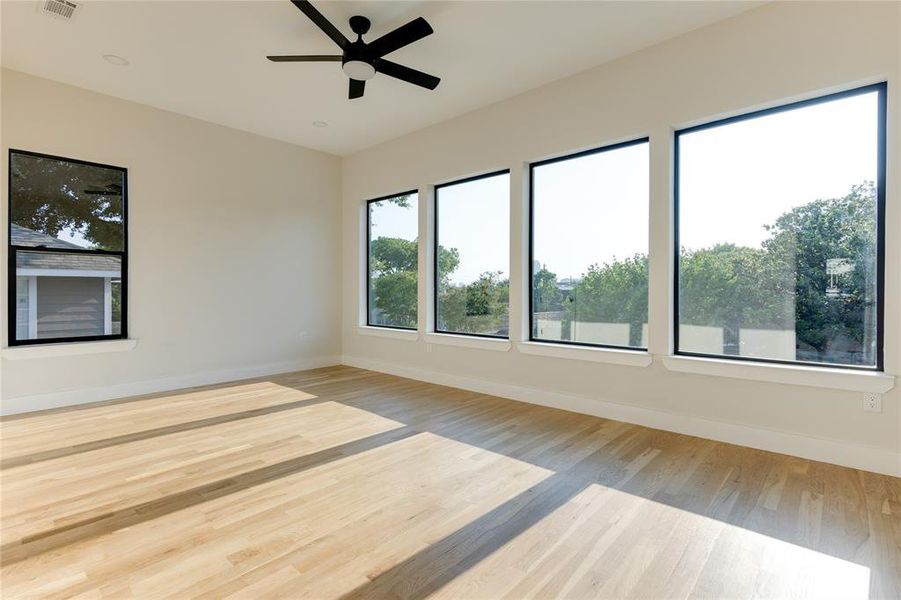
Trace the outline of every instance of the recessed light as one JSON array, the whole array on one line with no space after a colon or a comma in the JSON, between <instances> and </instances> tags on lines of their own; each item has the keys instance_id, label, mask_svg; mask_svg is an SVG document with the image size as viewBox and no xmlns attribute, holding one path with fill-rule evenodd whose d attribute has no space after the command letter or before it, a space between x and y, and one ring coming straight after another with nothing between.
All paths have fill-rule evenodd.
<instances>
[{"instance_id":1,"label":"recessed light","mask_svg":"<svg viewBox=\"0 0 901 600\"><path fill-rule=\"evenodd\" d=\"M105 54L102 58L111 64L118 66L127 66L130 64L128 60L120 56L112 54Z\"/></svg>"},{"instance_id":2,"label":"recessed light","mask_svg":"<svg viewBox=\"0 0 901 600\"><path fill-rule=\"evenodd\" d=\"M320 128L324 128L328 126L328 123L324 121L318 120L317 121L313 121L312 124L315 127Z\"/></svg>"}]
</instances>

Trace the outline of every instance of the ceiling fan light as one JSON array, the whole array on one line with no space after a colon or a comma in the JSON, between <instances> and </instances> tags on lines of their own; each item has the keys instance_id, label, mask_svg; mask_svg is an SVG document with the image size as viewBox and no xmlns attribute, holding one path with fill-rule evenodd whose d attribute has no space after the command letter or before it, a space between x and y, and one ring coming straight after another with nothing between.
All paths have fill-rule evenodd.
<instances>
[{"instance_id":1,"label":"ceiling fan light","mask_svg":"<svg viewBox=\"0 0 901 600\"><path fill-rule=\"evenodd\" d=\"M366 62L357 60L351 60L344 63L342 68L346 75L352 79L363 81L371 79L376 73L375 68L370 64Z\"/></svg>"}]
</instances>

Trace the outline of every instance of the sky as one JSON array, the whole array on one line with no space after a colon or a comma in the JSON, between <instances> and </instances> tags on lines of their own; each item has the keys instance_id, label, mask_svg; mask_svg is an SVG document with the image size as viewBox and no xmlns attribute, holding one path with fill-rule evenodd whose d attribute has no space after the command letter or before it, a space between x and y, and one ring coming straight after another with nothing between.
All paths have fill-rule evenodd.
<instances>
[{"instance_id":1,"label":"sky","mask_svg":"<svg viewBox=\"0 0 901 600\"><path fill-rule=\"evenodd\" d=\"M72 243L85 248L89 248L93 245L87 240L86 240L81 230L70 228L61 230L57 236L57 238L67 242Z\"/></svg>"},{"instance_id":2,"label":"sky","mask_svg":"<svg viewBox=\"0 0 901 600\"><path fill-rule=\"evenodd\" d=\"M877 94L874 92L686 134L680 137L680 245L690 249L700 249L723 241L758 248L769 233L763 228L791 209L817 199L844 197L853 185L876 180L877 148Z\"/></svg>"},{"instance_id":3,"label":"sky","mask_svg":"<svg viewBox=\"0 0 901 600\"><path fill-rule=\"evenodd\" d=\"M533 172L533 206L535 226L533 232L533 259L556 274L559 279L580 277L591 264L608 262L648 251L649 185L649 148L647 142L536 167Z\"/></svg>"},{"instance_id":4,"label":"sky","mask_svg":"<svg viewBox=\"0 0 901 600\"><path fill-rule=\"evenodd\" d=\"M409 197L408 208L401 207L394 203L387 201L369 203L371 230L370 238L387 237L399 238L413 241L418 238L418 194L413 194Z\"/></svg>"},{"instance_id":5,"label":"sky","mask_svg":"<svg viewBox=\"0 0 901 600\"><path fill-rule=\"evenodd\" d=\"M446 248L457 248L460 256L459 266L449 277L450 283L471 283L486 271L501 271L503 278L509 277L509 232L510 228L509 207L510 196L509 187L509 173L438 188L436 195L438 218L438 240L440 245Z\"/></svg>"},{"instance_id":6,"label":"sky","mask_svg":"<svg viewBox=\"0 0 901 600\"><path fill-rule=\"evenodd\" d=\"M877 96L874 92L685 134L680 137L680 241L683 247L698 249L724 242L756 247L769 235L764 227L792 208L819 198L844 197L853 185L876 179L877 125ZM647 143L535 167L534 178L534 258L562 278L581 276L589 266L648 252L649 163ZM485 271L509 271L509 174L439 188L439 235L442 246L458 248L462 261L450 281L468 284ZM417 211L415 201L409 210L391 205L381 210L372 234L417 239Z\"/></svg>"}]
</instances>

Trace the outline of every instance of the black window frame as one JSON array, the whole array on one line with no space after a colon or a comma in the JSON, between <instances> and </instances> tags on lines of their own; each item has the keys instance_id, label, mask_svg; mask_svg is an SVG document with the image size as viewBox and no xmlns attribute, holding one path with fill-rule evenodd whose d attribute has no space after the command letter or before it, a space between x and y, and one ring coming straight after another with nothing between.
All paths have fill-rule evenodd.
<instances>
[{"instance_id":1,"label":"black window frame","mask_svg":"<svg viewBox=\"0 0 901 600\"><path fill-rule=\"evenodd\" d=\"M528 330L527 341L549 344L556 344L568 346L622 350L647 353L648 347L626 346L564 340L553 340L534 337L534 313L533 309L534 299L534 231L535 227L534 202L534 168L550 164L602 153L641 144L647 144L650 150L650 136L643 137L616 143L530 163L528 184L529 188L528 196L529 200L528 213L529 224L528 229ZM648 213L650 216L650 197L648 203ZM650 281L647 293L650 299Z\"/></svg>"},{"instance_id":2,"label":"black window frame","mask_svg":"<svg viewBox=\"0 0 901 600\"><path fill-rule=\"evenodd\" d=\"M8 257L8 276L7 280L8 304L7 325L8 323L7 342L9 347L48 344L73 343L127 339L128 334L128 168L89 161L19 149L10 148L8 154L8 187L7 191L8 211L7 243ZM123 207L123 231L122 250L63 249L16 245L12 244L12 187L13 183L12 168L14 155L27 156L113 170L121 172L123 179L122 197ZM23 340L16 339L16 256L18 251L49 253L72 254L103 255L119 257L121 266L120 282L120 295L121 315L120 330L118 334L27 339Z\"/></svg>"},{"instance_id":3,"label":"black window frame","mask_svg":"<svg viewBox=\"0 0 901 600\"><path fill-rule=\"evenodd\" d=\"M507 336L461 332L438 329L439 317L439 231L439 191L443 188L498 176L511 174L511 169L507 168L434 185L433 195L434 199L433 208L433 275L432 280L434 321L432 329L432 333L447 335L451 335L502 340L510 340L509 329ZM510 269L510 255L508 249L508 278ZM508 211L509 209L509 187L508 189ZM509 298L508 300L508 321L509 319ZM506 226L509 232L510 225L508 222Z\"/></svg>"},{"instance_id":4,"label":"black window frame","mask_svg":"<svg viewBox=\"0 0 901 600\"><path fill-rule=\"evenodd\" d=\"M886 158L887 82L883 81L768 108L749 112L680 129L674 131L673 146L673 261L671 266L673 277L673 318L671 323L674 355L732 361L872 372L884 372L885 260ZM679 350L679 281L681 253L679 232L680 228L680 135L769 115L865 94L877 92L877 144L876 203L876 275L877 279L876 300L876 362L874 366L773 359L733 355L702 353Z\"/></svg>"},{"instance_id":5,"label":"black window frame","mask_svg":"<svg viewBox=\"0 0 901 600\"><path fill-rule=\"evenodd\" d=\"M418 199L419 190L415 189L395 194L386 195L370 199L365 201L366 215L366 296L365 304L366 306L366 327L372 327L392 330L411 331L418 331L418 327L409 327L393 326L373 324L371 321L371 258L370 254L371 246L371 213L370 204L400 197L407 195L416 194ZM418 291L420 282L417 271L417 303L418 305ZM417 206L417 240L419 239L418 212ZM417 323L419 318L417 309ZM417 270L418 272L418 259L417 261Z\"/></svg>"}]
</instances>

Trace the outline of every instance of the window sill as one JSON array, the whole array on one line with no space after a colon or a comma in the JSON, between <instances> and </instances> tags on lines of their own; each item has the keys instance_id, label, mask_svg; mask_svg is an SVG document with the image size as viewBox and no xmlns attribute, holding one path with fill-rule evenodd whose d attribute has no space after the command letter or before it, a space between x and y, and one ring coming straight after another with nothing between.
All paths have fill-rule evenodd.
<instances>
[{"instance_id":1,"label":"window sill","mask_svg":"<svg viewBox=\"0 0 901 600\"><path fill-rule=\"evenodd\" d=\"M76 342L53 344L23 345L3 348L0 354L4 360L18 360L95 354L126 351L131 351L137 346L137 339L120 339L118 340L108 340L85 342Z\"/></svg>"},{"instance_id":2,"label":"window sill","mask_svg":"<svg viewBox=\"0 0 901 600\"><path fill-rule=\"evenodd\" d=\"M380 337L410 341L416 341L419 337L418 331L412 330L407 330L384 327L362 326L358 326L357 333L361 335Z\"/></svg>"},{"instance_id":3,"label":"window sill","mask_svg":"<svg viewBox=\"0 0 901 600\"><path fill-rule=\"evenodd\" d=\"M580 347L533 341L517 343L517 348L520 353L525 354L591 362L605 363L641 367L648 367L653 361L652 356L645 351L606 348Z\"/></svg>"},{"instance_id":4,"label":"window sill","mask_svg":"<svg viewBox=\"0 0 901 600\"><path fill-rule=\"evenodd\" d=\"M704 358L677 356L667 356L662 359L666 368L671 371L760 381L864 392L885 393L894 387L895 377L881 372L860 371L848 369L836 369L811 366L756 363Z\"/></svg>"},{"instance_id":5,"label":"window sill","mask_svg":"<svg viewBox=\"0 0 901 600\"><path fill-rule=\"evenodd\" d=\"M439 333L426 333L424 339L427 343L431 343L464 347L506 352L512 348L512 344L508 339L479 337L462 335Z\"/></svg>"}]
</instances>

